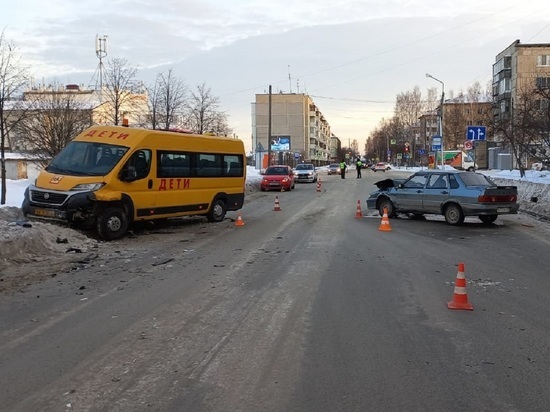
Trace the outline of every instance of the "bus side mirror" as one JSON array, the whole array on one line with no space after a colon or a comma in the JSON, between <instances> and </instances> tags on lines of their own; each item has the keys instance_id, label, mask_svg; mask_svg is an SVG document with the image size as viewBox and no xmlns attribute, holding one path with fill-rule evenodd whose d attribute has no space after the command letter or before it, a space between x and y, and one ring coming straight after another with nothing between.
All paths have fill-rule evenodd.
<instances>
[{"instance_id":1,"label":"bus side mirror","mask_svg":"<svg viewBox=\"0 0 550 412\"><path fill-rule=\"evenodd\" d=\"M126 182L132 182L136 180L137 180L137 174L136 170L134 166L128 166L121 171L120 180Z\"/></svg>"}]
</instances>

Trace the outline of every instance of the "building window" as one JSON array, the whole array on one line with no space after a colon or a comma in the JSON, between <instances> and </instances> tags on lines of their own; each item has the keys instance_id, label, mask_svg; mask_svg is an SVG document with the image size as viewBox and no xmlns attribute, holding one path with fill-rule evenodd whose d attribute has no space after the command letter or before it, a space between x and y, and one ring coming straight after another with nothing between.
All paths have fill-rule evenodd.
<instances>
[{"instance_id":1,"label":"building window","mask_svg":"<svg viewBox=\"0 0 550 412\"><path fill-rule=\"evenodd\" d=\"M537 66L550 66L550 55L538 55L537 58Z\"/></svg>"},{"instance_id":2,"label":"building window","mask_svg":"<svg viewBox=\"0 0 550 412\"><path fill-rule=\"evenodd\" d=\"M510 92L510 89L511 83L509 78L503 78L499 83L499 94L502 94L506 92Z\"/></svg>"},{"instance_id":3,"label":"building window","mask_svg":"<svg viewBox=\"0 0 550 412\"><path fill-rule=\"evenodd\" d=\"M536 80L536 84L537 88L542 89L546 89L550 88L550 77L537 77Z\"/></svg>"}]
</instances>

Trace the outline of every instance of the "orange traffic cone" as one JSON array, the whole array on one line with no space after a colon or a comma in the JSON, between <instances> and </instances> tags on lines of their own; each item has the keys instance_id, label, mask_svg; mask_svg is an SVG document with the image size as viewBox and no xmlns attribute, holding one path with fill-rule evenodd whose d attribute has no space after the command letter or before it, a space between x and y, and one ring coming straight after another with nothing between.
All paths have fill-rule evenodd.
<instances>
[{"instance_id":1,"label":"orange traffic cone","mask_svg":"<svg viewBox=\"0 0 550 412\"><path fill-rule=\"evenodd\" d=\"M379 225L379 230L382 231L391 231L391 228L388 216L387 210L388 209L384 208L384 211L380 226Z\"/></svg>"},{"instance_id":2,"label":"orange traffic cone","mask_svg":"<svg viewBox=\"0 0 550 412\"><path fill-rule=\"evenodd\" d=\"M464 271L464 263L459 263L458 268L453 297L452 301L448 302L447 305L449 309L464 310L473 310L472 305L468 301L466 289L466 281Z\"/></svg>"},{"instance_id":3,"label":"orange traffic cone","mask_svg":"<svg viewBox=\"0 0 550 412\"><path fill-rule=\"evenodd\" d=\"M274 209L272 210L277 211L281 211L281 209L279 201L278 196L276 196L275 199Z\"/></svg>"},{"instance_id":4,"label":"orange traffic cone","mask_svg":"<svg viewBox=\"0 0 550 412\"><path fill-rule=\"evenodd\" d=\"M241 215L239 212L238 217L235 223L235 226L243 226L245 225L243 220L242 219Z\"/></svg>"},{"instance_id":5,"label":"orange traffic cone","mask_svg":"<svg viewBox=\"0 0 550 412\"><path fill-rule=\"evenodd\" d=\"M321 192L322 190L322 186L321 188L322 182L321 184L321 179L319 178L317 182L317 186L316 190L317 192Z\"/></svg>"},{"instance_id":6,"label":"orange traffic cone","mask_svg":"<svg viewBox=\"0 0 550 412\"><path fill-rule=\"evenodd\" d=\"M355 218L361 218L363 217L362 213L360 200L357 201L357 206Z\"/></svg>"}]
</instances>

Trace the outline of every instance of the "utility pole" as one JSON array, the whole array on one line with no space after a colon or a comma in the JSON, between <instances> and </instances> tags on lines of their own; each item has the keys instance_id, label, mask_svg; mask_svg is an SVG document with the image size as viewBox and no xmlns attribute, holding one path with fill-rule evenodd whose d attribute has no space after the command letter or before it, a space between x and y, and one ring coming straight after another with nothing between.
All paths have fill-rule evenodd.
<instances>
[{"instance_id":1,"label":"utility pole","mask_svg":"<svg viewBox=\"0 0 550 412\"><path fill-rule=\"evenodd\" d=\"M268 161L267 166L271 166L271 149L272 119L272 87L273 86L269 85L268 107L268 134L267 138L268 154Z\"/></svg>"},{"instance_id":2,"label":"utility pole","mask_svg":"<svg viewBox=\"0 0 550 412\"><path fill-rule=\"evenodd\" d=\"M444 155L444 148L443 123L444 101L445 87L444 82L436 78L428 73L426 73L426 77L430 78L438 82L442 85L442 91L440 107L439 120L439 128L441 143L441 164L443 170L445 162ZM435 165L437 165L437 161L435 159Z\"/></svg>"},{"instance_id":3,"label":"utility pole","mask_svg":"<svg viewBox=\"0 0 550 412\"><path fill-rule=\"evenodd\" d=\"M290 69L290 65L288 65L288 70L289 86L289 93L292 93L292 85Z\"/></svg>"}]
</instances>

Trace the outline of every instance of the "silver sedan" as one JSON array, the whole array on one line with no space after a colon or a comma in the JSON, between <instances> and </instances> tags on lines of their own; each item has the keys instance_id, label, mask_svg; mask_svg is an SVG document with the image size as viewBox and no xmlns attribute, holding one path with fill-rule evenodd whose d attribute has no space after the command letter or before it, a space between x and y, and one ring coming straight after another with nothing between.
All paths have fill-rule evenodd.
<instances>
[{"instance_id":1,"label":"silver sedan","mask_svg":"<svg viewBox=\"0 0 550 412\"><path fill-rule=\"evenodd\" d=\"M386 179L376 183L378 189L370 194L367 200L368 209L378 210L381 217L387 211L388 217L393 217L399 212L420 216L427 214L434 214L443 215L447 223L453 225L459 225L463 223L465 216L477 216L483 223L493 223L500 214L517 214L519 207L517 200L517 186L499 186L482 174L478 173L454 170L429 170L417 172L405 180Z\"/></svg>"}]
</instances>

